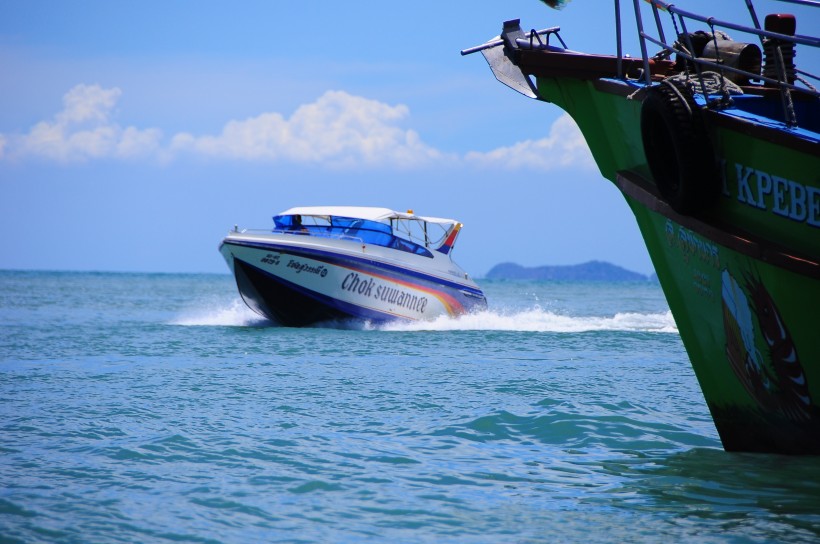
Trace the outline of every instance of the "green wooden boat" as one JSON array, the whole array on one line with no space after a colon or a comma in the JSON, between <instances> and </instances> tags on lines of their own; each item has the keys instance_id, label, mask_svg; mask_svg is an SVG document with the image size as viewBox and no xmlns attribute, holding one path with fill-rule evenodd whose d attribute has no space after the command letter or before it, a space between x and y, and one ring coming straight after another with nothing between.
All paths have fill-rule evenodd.
<instances>
[{"instance_id":1,"label":"green wooden boat","mask_svg":"<svg viewBox=\"0 0 820 544\"><path fill-rule=\"evenodd\" d=\"M781 13L764 16L762 25L750 0L737 3L746 24L705 17L656 0L630 1L643 54L641 59L621 56L620 3L615 1L618 42L612 56L581 53L567 49L557 27L524 33L518 21L505 21L500 37L461 53L482 52L499 80L526 96L557 105L571 115L582 131L603 176L617 185L635 215L725 450L820 455L820 94L814 88L818 79L795 66L795 50L820 47L819 37L796 34L796 17ZM820 3L814 0L788 0L812 9L815 23L820 16Z\"/></svg>"}]
</instances>

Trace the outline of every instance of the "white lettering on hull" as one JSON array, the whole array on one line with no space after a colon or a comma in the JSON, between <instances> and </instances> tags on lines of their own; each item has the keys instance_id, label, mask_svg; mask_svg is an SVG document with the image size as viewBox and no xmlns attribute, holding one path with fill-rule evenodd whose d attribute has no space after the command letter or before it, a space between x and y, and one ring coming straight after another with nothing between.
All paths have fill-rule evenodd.
<instances>
[{"instance_id":1,"label":"white lettering on hull","mask_svg":"<svg viewBox=\"0 0 820 544\"><path fill-rule=\"evenodd\" d=\"M814 187L765 172L739 163L735 163L735 171L737 183L737 199L740 203L787 218L793 221L807 224L816 228L820 228L820 188ZM731 196L728 191L724 184L724 195Z\"/></svg>"}]
</instances>

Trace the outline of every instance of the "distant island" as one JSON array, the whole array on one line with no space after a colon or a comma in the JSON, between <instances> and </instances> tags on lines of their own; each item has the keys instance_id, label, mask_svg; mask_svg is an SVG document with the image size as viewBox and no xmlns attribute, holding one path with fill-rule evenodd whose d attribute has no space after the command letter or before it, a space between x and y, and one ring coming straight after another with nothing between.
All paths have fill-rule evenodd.
<instances>
[{"instance_id":1,"label":"distant island","mask_svg":"<svg viewBox=\"0 0 820 544\"><path fill-rule=\"evenodd\" d=\"M656 281L656 274L649 276L628 270L610 263L601 261L592 261L576 265L525 267L514 263L502 263L493 267L486 275L486 279L527 280L581 281L596 282L633 282Z\"/></svg>"}]
</instances>

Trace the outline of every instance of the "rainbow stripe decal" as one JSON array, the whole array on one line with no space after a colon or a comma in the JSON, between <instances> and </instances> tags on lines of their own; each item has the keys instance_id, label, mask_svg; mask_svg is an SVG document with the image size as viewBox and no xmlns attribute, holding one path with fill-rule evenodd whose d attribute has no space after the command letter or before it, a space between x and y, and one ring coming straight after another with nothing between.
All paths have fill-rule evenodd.
<instances>
[{"instance_id":1,"label":"rainbow stripe decal","mask_svg":"<svg viewBox=\"0 0 820 544\"><path fill-rule=\"evenodd\" d=\"M346 266L340 266L356 273L360 273L367 276L380 279L384 281L400 285L412 290L421 291L439 300L450 316L456 316L466 312L464 305L451 295L443 291L400 278L358 268Z\"/></svg>"},{"instance_id":2,"label":"rainbow stripe decal","mask_svg":"<svg viewBox=\"0 0 820 544\"><path fill-rule=\"evenodd\" d=\"M446 255L450 252L457 237L459 232L463 225L460 223L456 223L448 235L446 241L436 250Z\"/></svg>"}]
</instances>

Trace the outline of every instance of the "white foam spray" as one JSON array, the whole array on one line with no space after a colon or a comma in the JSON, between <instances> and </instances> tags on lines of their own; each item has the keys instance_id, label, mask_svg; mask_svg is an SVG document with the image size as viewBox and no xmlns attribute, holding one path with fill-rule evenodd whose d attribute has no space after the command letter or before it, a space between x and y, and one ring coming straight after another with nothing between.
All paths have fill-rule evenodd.
<instances>
[{"instance_id":1,"label":"white foam spray","mask_svg":"<svg viewBox=\"0 0 820 544\"><path fill-rule=\"evenodd\" d=\"M186 326L260 326L269 322L251 310L240 300L235 300L227 306L215 303L206 307L188 311L170 322L169 324Z\"/></svg>"},{"instance_id":2,"label":"white foam spray","mask_svg":"<svg viewBox=\"0 0 820 544\"><path fill-rule=\"evenodd\" d=\"M488 310L456 317L442 316L435 319L412 322L398 321L374 325L368 322L350 321L337 321L317 324L316 327L361 330L377 330L398 332L431 331L449 331L468 330L540 332L563 332L570 333L594 331L615 331L679 333L671 312L651 313L639 313L629 312L617 313L612 316L577 316L563 315L536 307L528 309L508 311ZM248 308L240 299L227 305L217 303L186 312L169 323L174 325L189 326L235 326L258 327L272 324Z\"/></svg>"},{"instance_id":3,"label":"white foam spray","mask_svg":"<svg viewBox=\"0 0 820 544\"><path fill-rule=\"evenodd\" d=\"M381 330L400 331L413 331L434 330L438 331L457 330L520 331L529 332L565 332L569 333L593 331L620 331L643 332L679 333L670 311L659 313L617 313L612 316L571 316L558 314L538 308L511 312L485 311L469 314L455 318L443 316L431 321L421 321L409 323L401 322L387 323L376 328Z\"/></svg>"}]
</instances>

